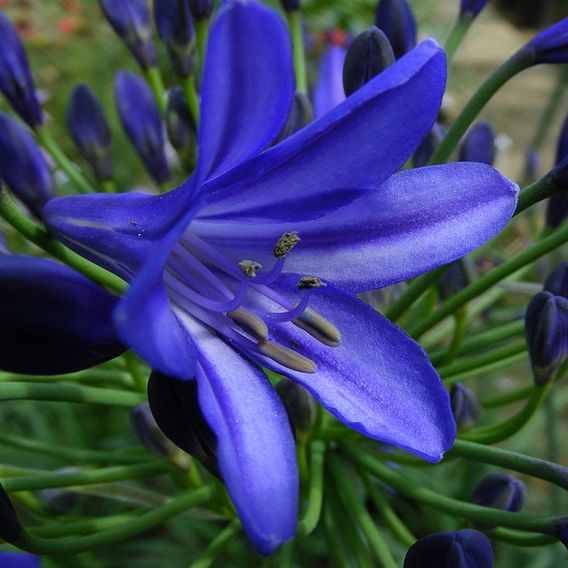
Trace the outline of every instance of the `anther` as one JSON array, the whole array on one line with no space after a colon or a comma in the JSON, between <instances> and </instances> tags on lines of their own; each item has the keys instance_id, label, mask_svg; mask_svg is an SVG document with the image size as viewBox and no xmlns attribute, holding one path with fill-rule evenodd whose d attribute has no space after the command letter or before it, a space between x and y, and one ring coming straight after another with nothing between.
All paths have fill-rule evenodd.
<instances>
[{"instance_id":1,"label":"anther","mask_svg":"<svg viewBox=\"0 0 568 568\"><path fill-rule=\"evenodd\" d=\"M308 290L318 288L327 285L320 280L320 279L315 276L305 276L300 279L297 284L297 288L300 290Z\"/></svg>"},{"instance_id":2,"label":"anther","mask_svg":"<svg viewBox=\"0 0 568 568\"><path fill-rule=\"evenodd\" d=\"M317 369L316 364L311 360L303 356L292 350L269 341L262 341L258 343L258 348L259 352L285 367L299 372L308 373L314 373Z\"/></svg>"},{"instance_id":3,"label":"anther","mask_svg":"<svg viewBox=\"0 0 568 568\"><path fill-rule=\"evenodd\" d=\"M296 231L285 233L281 236L276 244L273 249L273 253L276 258L281 258L286 256L300 241L300 237Z\"/></svg>"},{"instance_id":4,"label":"anther","mask_svg":"<svg viewBox=\"0 0 568 568\"><path fill-rule=\"evenodd\" d=\"M292 323L310 335L324 344L331 347L335 347L339 345L341 341L341 335L338 329L330 322L325 318L310 308L307 308L300 317L292 320Z\"/></svg>"},{"instance_id":5,"label":"anther","mask_svg":"<svg viewBox=\"0 0 568 568\"><path fill-rule=\"evenodd\" d=\"M251 335L258 340L268 340L268 328L265 322L256 314L242 307L240 307L235 310L226 314L229 318Z\"/></svg>"},{"instance_id":6,"label":"anther","mask_svg":"<svg viewBox=\"0 0 568 568\"><path fill-rule=\"evenodd\" d=\"M243 260L238 263L239 267L243 273L247 276L251 278L255 278L257 271L261 269L263 265L258 262L251 260Z\"/></svg>"}]
</instances>

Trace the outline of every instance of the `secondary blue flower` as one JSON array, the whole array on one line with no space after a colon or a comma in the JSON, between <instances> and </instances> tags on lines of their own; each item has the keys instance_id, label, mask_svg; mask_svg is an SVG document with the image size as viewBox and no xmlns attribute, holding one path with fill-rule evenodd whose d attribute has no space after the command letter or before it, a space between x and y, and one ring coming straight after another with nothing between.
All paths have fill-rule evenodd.
<instances>
[{"instance_id":1,"label":"secondary blue flower","mask_svg":"<svg viewBox=\"0 0 568 568\"><path fill-rule=\"evenodd\" d=\"M568 116L566 116L557 142L555 167L549 174L559 179L563 189L566 187L568 164ZM547 201L546 216L546 223L550 228L555 229L565 220L568 215L568 191L562 190L552 195Z\"/></svg>"},{"instance_id":2,"label":"secondary blue flower","mask_svg":"<svg viewBox=\"0 0 568 568\"><path fill-rule=\"evenodd\" d=\"M31 374L60 374L84 369L117 356L125 350L116 335L112 323L112 315L117 299L81 275L66 267L50 260L23 256L0 254L0 318L2 322L0 329L0 369L12 372Z\"/></svg>"},{"instance_id":3,"label":"secondary blue flower","mask_svg":"<svg viewBox=\"0 0 568 568\"><path fill-rule=\"evenodd\" d=\"M488 0L461 0L460 13L461 17L475 18L483 9L488 2Z\"/></svg>"},{"instance_id":4,"label":"secondary blue flower","mask_svg":"<svg viewBox=\"0 0 568 568\"><path fill-rule=\"evenodd\" d=\"M115 81L115 96L118 113L124 128L147 170L157 183L162 183L169 179L170 173L165 152L165 141L160 112L150 89L144 80L131 72L121 71L116 74Z\"/></svg>"},{"instance_id":5,"label":"secondary blue flower","mask_svg":"<svg viewBox=\"0 0 568 568\"><path fill-rule=\"evenodd\" d=\"M125 43L141 67L145 69L155 66L157 61L155 49L152 40L152 32L150 14L146 0L98 0L101 8L107 19L117 34Z\"/></svg>"},{"instance_id":6,"label":"secondary blue flower","mask_svg":"<svg viewBox=\"0 0 568 568\"><path fill-rule=\"evenodd\" d=\"M0 552L0 566L7 568L41 568L41 562L39 557L28 553L18 552Z\"/></svg>"},{"instance_id":7,"label":"secondary blue flower","mask_svg":"<svg viewBox=\"0 0 568 568\"><path fill-rule=\"evenodd\" d=\"M154 17L159 36L167 48L171 60L177 73L182 77L190 76L194 70L195 56L195 33L193 21L187 0L159 0L154 3Z\"/></svg>"},{"instance_id":8,"label":"secondary blue flower","mask_svg":"<svg viewBox=\"0 0 568 568\"><path fill-rule=\"evenodd\" d=\"M417 40L417 31L416 22L411 7L406 0L380 0L376 8L375 15L375 25L384 32L391 44L394 53L397 59L401 57L416 46Z\"/></svg>"},{"instance_id":9,"label":"secondary blue flower","mask_svg":"<svg viewBox=\"0 0 568 568\"><path fill-rule=\"evenodd\" d=\"M460 150L460 155L459 159L463 161L480 162L493 165L495 158L495 133L491 125L487 122L478 122L468 132L465 137Z\"/></svg>"},{"instance_id":10,"label":"secondary blue flower","mask_svg":"<svg viewBox=\"0 0 568 568\"><path fill-rule=\"evenodd\" d=\"M188 0L192 14L198 20L202 20L206 19L210 17L212 13L214 5L214 0Z\"/></svg>"},{"instance_id":11,"label":"secondary blue flower","mask_svg":"<svg viewBox=\"0 0 568 568\"><path fill-rule=\"evenodd\" d=\"M522 507L526 498L527 489L524 483L508 474L504 473L494 473L484 478L475 488L470 499L473 503L487 507L491 507L511 512L518 512Z\"/></svg>"},{"instance_id":12,"label":"secondary blue flower","mask_svg":"<svg viewBox=\"0 0 568 568\"><path fill-rule=\"evenodd\" d=\"M293 438L286 411L260 367L266 367L301 384L336 417L366 435L402 447L430 461L438 461L454 440L455 428L447 393L422 349L401 330L353 296L356 292L388 286L459 258L494 236L514 212L518 187L485 164L459 163L397 173L434 123L445 87L445 54L433 41L426 41L322 117L266 151L287 120L295 93L290 43L285 23L274 11L252 0L225 1L210 31L202 81L198 163L194 176L176 190L157 197L139 194L89 195L59 198L49 203L45 217L53 234L85 256L133 282L114 314L122 339L159 372L178 379L178 407L185 396L182 385L196 385L200 410L214 433L219 470L249 536L258 551L267 554L294 534L298 502L298 478ZM183 417L170 423L169 437L179 439L184 430Z\"/></svg>"},{"instance_id":13,"label":"secondary blue flower","mask_svg":"<svg viewBox=\"0 0 568 568\"><path fill-rule=\"evenodd\" d=\"M72 91L67 110L67 123L73 139L85 158L91 165L98 180L104 181L112 178L112 164L110 151L111 141L111 131L103 109L95 93L86 84L80 84Z\"/></svg>"},{"instance_id":14,"label":"secondary blue flower","mask_svg":"<svg viewBox=\"0 0 568 568\"><path fill-rule=\"evenodd\" d=\"M40 149L29 132L16 121L8 116L0 113L0 180L4 181L18 198L25 204L36 217L40 217L44 205L54 194L53 182L49 168Z\"/></svg>"},{"instance_id":15,"label":"secondary blue flower","mask_svg":"<svg viewBox=\"0 0 568 568\"><path fill-rule=\"evenodd\" d=\"M346 52L344 48L337 46L330 46L324 54L320 63L318 81L313 93L314 111L315 118L319 118L335 107L345 99L345 94L343 84L343 68Z\"/></svg>"},{"instance_id":16,"label":"secondary blue flower","mask_svg":"<svg viewBox=\"0 0 568 568\"><path fill-rule=\"evenodd\" d=\"M554 295L568 298L568 261L564 261L559 263L546 279L543 288L544 290L553 294Z\"/></svg>"},{"instance_id":17,"label":"secondary blue flower","mask_svg":"<svg viewBox=\"0 0 568 568\"><path fill-rule=\"evenodd\" d=\"M478 423L481 412L481 405L477 393L470 388L458 382L451 384L450 394L450 398L452 410L456 423L459 432L465 432L471 429Z\"/></svg>"},{"instance_id":18,"label":"secondary blue flower","mask_svg":"<svg viewBox=\"0 0 568 568\"><path fill-rule=\"evenodd\" d=\"M524 46L517 52L517 57L524 58L527 63L531 65L535 65L545 63L564 63L568 62L568 17L567 17L536 35Z\"/></svg>"},{"instance_id":19,"label":"secondary blue flower","mask_svg":"<svg viewBox=\"0 0 568 568\"><path fill-rule=\"evenodd\" d=\"M437 533L418 540L408 551L404 561L404 568L493 568L493 551L489 539L483 534L475 530L466 529L455 532L449 532Z\"/></svg>"},{"instance_id":20,"label":"secondary blue flower","mask_svg":"<svg viewBox=\"0 0 568 568\"><path fill-rule=\"evenodd\" d=\"M42 112L35 93L35 87L31 75L27 58L19 37L14 27L6 16L0 11L0 89L4 94L18 114L33 128L42 124Z\"/></svg>"}]
</instances>

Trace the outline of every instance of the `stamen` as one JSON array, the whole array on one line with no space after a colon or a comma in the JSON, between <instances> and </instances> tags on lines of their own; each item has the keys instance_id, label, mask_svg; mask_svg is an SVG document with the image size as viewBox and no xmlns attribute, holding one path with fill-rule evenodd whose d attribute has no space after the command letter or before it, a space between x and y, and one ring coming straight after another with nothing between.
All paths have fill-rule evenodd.
<instances>
[{"instance_id":1,"label":"stamen","mask_svg":"<svg viewBox=\"0 0 568 568\"><path fill-rule=\"evenodd\" d=\"M311 294L308 290L298 304L298 305L289 310L282 312L268 312L261 314L264 320L273 323L282 323L294 320L302 315L308 305Z\"/></svg>"},{"instance_id":2,"label":"stamen","mask_svg":"<svg viewBox=\"0 0 568 568\"><path fill-rule=\"evenodd\" d=\"M341 335L338 329L330 322L311 308L307 308L301 316L293 320L292 323L319 341L331 347L337 347L341 341Z\"/></svg>"},{"instance_id":3,"label":"stamen","mask_svg":"<svg viewBox=\"0 0 568 568\"><path fill-rule=\"evenodd\" d=\"M296 231L285 233L281 236L276 244L273 249L273 253L276 258L281 258L286 256L300 241L300 237Z\"/></svg>"},{"instance_id":4,"label":"stamen","mask_svg":"<svg viewBox=\"0 0 568 568\"><path fill-rule=\"evenodd\" d=\"M251 260L243 260L237 263L241 271L247 276L251 278L255 278L257 274L255 273L262 268L262 264L258 262Z\"/></svg>"},{"instance_id":5,"label":"stamen","mask_svg":"<svg viewBox=\"0 0 568 568\"><path fill-rule=\"evenodd\" d=\"M247 332L258 340L268 340L268 328L265 322L256 314L242 307L240 307L235 310L226 314L228 317Z\"/></svg>"},{"instance_id":6,"label":"stamen","mask_svg":"<svg viewBox=\"0 0 568 568\"><path fill-rule=\"evenodd\" d=\"M314 289L320 287L327 286L320 279L315 276L306 276L301 278L297 284L297 288L301 290L305 290Z\"/></svg>"},{"instance_id":7,"label":"stamen","mask_svg":"<svg viewBox=\"0 0 568 568\"><path fill-rule=\"evenodd\" d=\"M303 356L292 350L269 341L264 341L258 343L258 351L276 362L292 370L304 373L314 373L317 369L316 364L311 360Z\"/></svg>"}]
</instances>

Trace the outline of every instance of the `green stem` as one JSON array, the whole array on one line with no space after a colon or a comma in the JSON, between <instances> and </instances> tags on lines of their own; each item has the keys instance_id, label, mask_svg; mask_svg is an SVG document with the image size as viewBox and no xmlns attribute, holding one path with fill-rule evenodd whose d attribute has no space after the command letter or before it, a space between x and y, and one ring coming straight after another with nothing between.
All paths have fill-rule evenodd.
<instances>
[{"instance_id":1,"label":"green stem","mask_svg":"<svg viewBox=\"0 0 568 568\"><path fill-rule=\"evenodd\" d=\"M198 129L200 118L200 110L199 101L196 89L196 83L194 74L182 79L181 84L190 113L192 119L196 130Z\"/></svg>"},{"instance_id":2,"label":"green stem","mask_svg":"<svg viewBox=\"0 0 568 568\"><path fill-rule=\"evenodd\" d=\"M494 397L485 399L480 402L484 408L494 408L498 407L523 400L527 398L532 394L533 390L533 386L529 386L501 395Z\"/></svg>"},{"instance_id":3,"label":"green stem","mask_svg":"<svg viewBox=\"0 0 568 568\"><path fill-rule=\"evenodd\" d=\"M67 157L57 143L54 138L50 135L45 126L40 126L35 131L40 144L48 151L58 165L63 170L80 193L92 193L97 191L87 180L80 171Z\"/></svg>"},{"instance_id":4,"label":"green stem","mask_svg":"<svg viewBox=\"0 0 568 568\"><path fill-rule=\"evenodd\" d=\"M0 387L0 400L28 400L85 403L110 406L131 407L144 402L145 396L139 393L120 391L122 390L91 387L75 384L51 384L17 383L1 382Z\"/></svg>"},{"instance_id":5,"label":"green stem","mask_svg":"<svg viewBox=\"0 0 568 568\"><path fill-rule=\"evenodd\" d=\"M454 331L449 348L443 359L443 365L450 365L455 359L461 348L462 343L464 339L467 327L468 316L467 311L467 306L464 306L454 313Z\"/></svg>"},{"instance_id":6,"label":"green stem","mask_svg":"<svg viewBox=\"0 0 568 568\"><path fill-rule=\"evenodd\" d=\"M146 79L151 89L162 116L165 114L167 103L166 94L161 74L158 67L149 67L145 72Z\"/></svg>"},{"instance_id":7,"label":"green stem","mask_svg":"<svg viewBox=\"0 0 568 568\"><path fill-rule=\"evenodd\" d=\"M543 534L533 534L500 528L492 531L488 534L491 538L519 546L530 547L541 546L545 546L557 543L558 539L554 536Z\"/></svg>"},{"instance_id":8,"label":"green stem","mask_svg":"<svg viewBox=\"0 0 568 568\"><path fill-rule=\"evenodd\" d=\"M129 374L121 371L96 368L92 368L87 370L73 373L58 375L30 375L0 372L0 381L9 382L40 382L44 383L67 382L102 383L111 384L115 386L121 386L127 389L132 389L133 385Z\"/></svg>"},{"instance_id":9,"label":"green stem","mask_svg":"<svg viewBox=\"0 0 568 568\"><path fill-rule=\"evenodd\" d=\"M63 473L48 473L41 475L27 475L23 477L7 478L3 479L2 484L6 492L27 491L32 491L50 488L54 488L93 485L118 481L143 478L159 474L170 473L173 469L166 462L158 461L132 465L125 465L86 471Z\"/></svg>"},{"instance_id":10,"label":"green stem","mask_svg":"<svg viewBox=\"0 0 568 568\"><path fill-rule=\"evenodd\" d=\"M427 317L412 329L411 333L416 339L436 324L465 304L500 281L558 247L568 242L568 223L556 231L535 243L513 258L487 273L477 280L459 292L439 307L434 313Z\"/></svg>"},{"instance_id":11,"label":"green stem","mask_svg":"<svg viewBox=\"0 0 568 568\"><path fill-rule=\"evenodd\" d=\"M447 62L449 66L457 50L461 44L467 32L473 21L472 17L464 17L462 16L456 21L445 44L444 49L446 53Z\"/></svg>"},{"instance_id":12,"label":"green stem","mask_svg":"<svg viewBox=\"0 0 568 568\"><path fill-rule=\"evenodd\" d=\"M308 506L298 524L297 533L302 536L306 536L312 533L315 529L319 521L323 500L323 470L325 451L325 443L320 440L314 440L310 445L309 449L310 459L310 482L308 494Z\"/></svg>"},{"instance_id":13,"label":"green stem","mask_svg":"<svg viewBox=\"0 0 568 568\"><path fill-rule=\"evenodd\" d=\"M128 370L139 392L146 393L147 387L147 377L148 373L146 369L133 351L127 350L123 356Z\"/></svg>"},{"instance_id":14,"label":"green stem","mask_svg":"<svg viewBox=\"0 0 568 568\"><path fill-rule=\"evenodd\" d=\"M532 206L564 189L562 186L554 182L554 178L550 175L547 175L542 178L529 185L520 192L516 209L514 215L517 215Z\"/></svg>"},{"instance_id":15,"label":"green stem","mask_svg":"<svg viewBox=\"0 0 568 568\"><path fill-rule=\"evenodd\" d=\"M559 446L558 427L556 407L554 396L548 396L545 401L545 424L547 444L547 457L550 462L554 463L559 461L559 454L558 450ZM550 486L550 512L554 515L559 515L562 510L562 501L563 497L562 493L556 485Z\"/></svg>"},{"instance_id":16,"label":"green stem","mask_svg":"<svg viewBox=\"0 0 568 568\"><path fill-rule=\"evenodd\" d=\"M477 91L454 122L433 154L429 164L440 164L446 162L453 152L461 139L480 112L494 95L505 83L530 65L530 63L524 55L517 53L508 60L491 74L490 76Z\"/></svg>"},{"instance_id":17,"label":"green stem","mask_svg":"<svg viewBox=\"0 0 568 568\"><path fill-rule=\"evenodd\" d=\"M122 524L132 519L132 515L121 514L119 515L107 516L99 518L93 518L85 520L81 520L75 519L58 522L54 522L36 527L30 528L30 532L35 536L42 537L56 537L94 533Z\"/></svg>"},{"instance_id":18,"label":"green stem","mask_svg":"<svg viewBox=\"0 0 568 568\"><path fill-rule=\"evenodd\" d=\"M123 524L87 536L64 538L56 540L45 539L25 533L13 544L19 548L35 554L57 555L66 554L75 554L103 546L108 546L144 532L189 509L205 502L211 498L215 492L214 485L208 485L197 490L183 493L165 505L143 514Z\"/></svg>"},{"instance_id":19,"label":"green stem","mask_svg":"<svg viewBox=\"0 0 568 568\"><path fill-rule=\"evenodd\" d=\"M114 181L112 180L103 180L105 181L100 182L100 187L102 192L107 193L116 193L117 189Z\"/></svg>"},{"instance_id":20,"label":"green stem","mask_svg":"<svg viewBox=\"0 0 568 568\"><path fill-rule=\"evenodd\" d=\"M190 564L190 568L209 568L215 560L231 541L234 536L240 531L241 525L238 520L234 520L227 525L207 547L203 554L195 561Z\"/></svg>"},{"instance_id":21,"label":"green stem","mask_svg":"<svg viewBox=\"0 0 568 568\"><path fill-rule=\"evenodd\" d=\"M205 19L201 20L197 20L195 23L196 37L196 45L200 69L203 69L204 64L204 60L206 49L209 31L209 26L210 24L209 19Z\"/></svg>"},{"instance_id":22,"label":"green stem","mask_svg":"<svg viewBox=\"0 0 568 568\"><path fill-rule=\"evenodd\" d=\"M115 292L121 293L129 286L122 279L73 252L50 237L46 231L28 218L21 212L7 193L3 191L0 195L0 216L10 225L26 238L61 261L93 281Z\"/></svg>"},{"instance_id":23,"label":"green stem","mask_svg":"<svg viewBox=\"0 0 568 568\"><path fill-rule=\"evenodd\" d=\"M508 469L544 480L554 484L568 491L568 468L541 459L528 456L508 450L488 446L459 439L454 442L452 449L448 452L446 456L460 457L469 460L489 464Z\"/></svg>"},{"instance_id":24,"label":"green stem","mask_svg":"<svg viewBox=\"0 0 568 568\"><path fill-rule=\"evenodd\" d=\"M371 547L380 563L385 568L397 568L397 564L391 555L388 547L376 525L356 493L352 482L347 475L342 464L336 456L333 455L329 457L329 464L332 475L335 479L337 491L345 501L345 505L352 513L356 519L358 524L365 534Z\"/></svg>"},{"instance_id":25,"label":"green stem","mask_svg":"<svg viewBox=\"0 0 568 568\"><path fill-rule=\"evenodd\" d=\"M418 502L450 515L489 525L500 526L541 533L555 535L560 518L517 512L507 512L464 502L441 495L418 484L402 475L394 469L384 464L378 459L355 444L339 442L342 452L347 455L354 461L364 467L367 471L404 495Z\"/></svg>"},{"instance_id":26,"label":"green stem","mask_svg":"<svg viewBox=\"0 0 568 568\"><path fill-rule=\"evenodd\" d=\"M304 44L302 24L302 19L300 9L287 12L287 18L292 41L293 51L293 57L297 91L304 94L308 95L307 74L305 60Z\"/></svg>"}]
</instances>

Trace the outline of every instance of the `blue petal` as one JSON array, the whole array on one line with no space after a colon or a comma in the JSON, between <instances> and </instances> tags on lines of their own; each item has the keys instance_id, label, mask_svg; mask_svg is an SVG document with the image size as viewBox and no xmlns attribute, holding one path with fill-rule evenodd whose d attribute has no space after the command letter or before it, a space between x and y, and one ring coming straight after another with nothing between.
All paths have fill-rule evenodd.
<instances>
[{"instance_id":1,"label":"blue petal","mask_svg":"<svg viewBox=\"0 0 568 568\"><path fill-rule=\"evenodd\" d=\"M312 374L301 373L284 368L270 360L263 360L264 365L299 382L307 389L334 415L354 429L366 435L403 448L429 461L437 462L452 445L456 431L448 394L422 348L399 328L364 303L329 285L315 291L310 302L310 307L337 327L341 334L341 344L336 347L327 347L290 323L271 328L271 339L283 345L294 345L296 350L316 363L318 369ZM288 275L278 281L276 288L288 297L299 277Z\"/></svg>"},{"instance_id":2,"label":"blue petal","mask_svg":"<svg viewBox=\"0 0 568 568\"><path fill-rule=\"evenodd\" d=\"M112 325L112 313L118 299L71 269L49 260L22 256L0 254L0 294L2 301L0 308L0 368L12 372L32 374L58 374L81 370L115 357L125 350Z\"/></svg>"},{"instance_id":3,"label":"blue petal","mask_svg":"<svg viewBox=\"0 0 568 568\"><path fill-rule=\"evenodd\" d=\"M287 30L281 17L274 11L254 1L233 0L226 2L212 26L206 52L205 66L202 85L201 121L199 133L199 155L198 176L200 181L222 174L263 150L277 135L285 124L293 101L294 89L290 42Z\"/></svg>"},{"instance_id":4,"label":"blue petal","mask_svg":"<svg viewBox=\"0 0 568 568\"><path fill-rule=\"evenodd\" d=\"M199 361L197 376L199 402L206 419L217 436L217 454L221 473L248 536L260 554L270 554L283 542L291 538L295 531L299 495L298 476L293 437L287 414L278 396L262 372L242 358L234 349L213 335L204 327L188 319L185 323L189 328L197 350Z\"/></svg>"},{"instance_id":5,"label":"blue petal","mask_svg":"<svg viewBox=\"0 0 568 568\"><path fill-rule=\"evenodd\" d=\"M319 118L339 104L345 99L345 94L343 86L343 65L346 54L346 50L338 46L331 46L324 55L320 64L318 82L313 92L315 118Z\"/></svg>"},{"instance_id":6,"label":"blue petal","mask_svg":"<svg viewBox=\"0 0 568 568\"><path fill-rule=\"evenodd\" d=\"M0 551L0 565L6 568L41 568L41 563L39 557L28 553L18 552Z\"/></svg>"},{"instance_id":7,"label":"blue petal","mask_svg":"<svg viewBox=\"0 0 568 568\"><path fill-rule=\"evenodd\" d=\"M253 222L260 218L280 221L312 218L351 201L369 189L375 189L405 162L430 129L436 117L445 85L446 68L444 54L433 41L425 41L413 51L372 80L338 106L321 118L263 154L241 165L204 188L207 197L211 202L200 217L209 216L225 220L238 219Z\"/></svg>"},{"instance_id":8,"label":"blue petal","mask_svg":"<svg viewBox=\"0 0 568 568\"><path fill-rule=\"evenodd\" d=\"M251 258L270 265L271 247L284 232L297 230L302 240L286 260L286 270L306 274L314 274L334 282L351 291L362 291L385 286L405 280L461 257L488 241L507 223L515 209L518 189L516 185L485 164L469 163L456 163L406 171L395 175L377 190L364 193L362 197L344 208L312 221L276 223L271 219L252 221L246 214L241 221L223 224L197 222L191 227L211 243L223 248L236 259Z\"/></svg>"}]
</instances>

